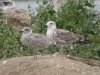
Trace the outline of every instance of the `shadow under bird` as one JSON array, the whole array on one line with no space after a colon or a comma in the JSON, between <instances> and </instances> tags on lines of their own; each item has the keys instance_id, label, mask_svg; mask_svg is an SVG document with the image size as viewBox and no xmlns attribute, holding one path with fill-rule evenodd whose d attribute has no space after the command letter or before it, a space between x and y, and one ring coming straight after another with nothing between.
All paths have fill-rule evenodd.
<instances>
[{"instance_id":1,"label":"shadow under bird","mask_svg":"<svg viewBox=\"0 0 100 75\"><path fill-rule=\"evenodd\" d=\"M46 25L47 29L47 33L46 34L48 38L53 39L56 43L57 44L61 46L66 45L70 45L71 49L73 49L73 43L86 43L89 41L87 40L86 40L80 35L74 33L67 30L61 29L57 29L56 24L54 21L49 21L49 23L48 21ZM62 49L62 48L61 47L61 49ZM62 53L62 50L61 51Z\"/></svg>"},{"instance_id":2,"label":"shadow under bird","mask_svg":"<svg viewBox=\"0 0 100 75\"><path fill-rule=\"evenodd\" d=\"M37 33L33 33L31 28L27 27L26 27L24 28L19 32L22 34L20 41L22 42L23 46L24 44L27 48L28 47L33 50L33 53L39 52L37 51L40 50L47 48L50 44L51 45L56 43L52 40L48 38L44 35L39 34ZM37 58L36 54L34 54L34 58Z\"/></svg>"}]
</instances>

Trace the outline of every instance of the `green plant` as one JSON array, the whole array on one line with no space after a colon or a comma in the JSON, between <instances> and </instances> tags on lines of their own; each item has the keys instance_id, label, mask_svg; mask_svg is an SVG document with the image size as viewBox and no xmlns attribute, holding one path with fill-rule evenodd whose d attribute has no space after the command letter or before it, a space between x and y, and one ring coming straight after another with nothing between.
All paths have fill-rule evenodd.
<instances>
[{"instance_id":1,"label":"green plant","mask_svg":"<svg viewBox=\"0 0 100 75\"><path fill-rule=\"evenodd\" d=\"M94 6L93 4L88 1L90 0L67 0L63 6L61 8L61 12L60 10L57 14L54 10L53 7L54 7L52 3L40 6L37 10L37 15L33 16L32 15L33 21L31 22L35 25L32 26L35 32L44 33L46 32L46 28L44 28L44 27L46 23L46 22L51 20L56 22L58 28L62 28L73 32L77 34L79 34L83 36L84 36L84 38L88 39L92 42L89 44L87 44L83 45L85 44L76 45L75 47L75 51L73 52L72 53L76 56L88 58L99 59L97 52L100 48L99 45L100 47L100 33L99 35L100 31L100 26L99 28L100 19L98 18L97 17L96 11L93 10ZM68 48L64 50L66 51L64 52L67 52L72 51ZM51 49L54 50L55 52L55 49Z\"/></svg>"},{"instance_id":2,"label":"green plant","mask_svg":"<svg viewBox=\"0 0 100 75\"><path fill-rule=\"evenodd\" d=\"M52 20L56 22L58 28L62 28L73 32L79 34L83 36L91 41L91 43L87 44L76 44L76 46L74 46L74 50L72 50L68 47L69 48L64 48L65 53L68 54L69 51L70 53L71 51L72 55L85 58L100 59L100 54L99 56L100 48L100 28L99 23L100 25L100 20L98 17L97 19L97 14L93 10L94 5L93 5L87 1L81 0L68 0L61 8L61 12L60 10L57 14L54 10L53 7L54 7L52 3L47 4L43 5L40 5L38 9L37 10L37 14L35 15L31 13L30 14L32 18L32 22L31 27L32 27L34 32L39 32L37 33L45 34L46 30L45 25L47 21ZM20 34L13 28L8 25L6 25L3 23L4 19L3 18L3 14L1 10L0 12L0 58L7 57L19 56L26 55L32 55L32 51L21 44L20 39ZM49 53L53 53L57 51L58 51L58 47L50 47L47 49L43 51ZM86 9L88 8L87 7L88 7L93 9Z\"/></svg>"},{"instance_id":3,"label":"green plant","mask_svg":"<svg viewBox=\"0 0 100 75\"><path fill-rule=\"evenodd\" d=\"M20 43L20 37L18 31L17 31L13 28L8 25L6 25L5 26L2 12L1 10L0 19L0 58L7 57L19 56L24 55L31 55L32 53L32 51L25 47Z\"/></svg>"}]
</instances>

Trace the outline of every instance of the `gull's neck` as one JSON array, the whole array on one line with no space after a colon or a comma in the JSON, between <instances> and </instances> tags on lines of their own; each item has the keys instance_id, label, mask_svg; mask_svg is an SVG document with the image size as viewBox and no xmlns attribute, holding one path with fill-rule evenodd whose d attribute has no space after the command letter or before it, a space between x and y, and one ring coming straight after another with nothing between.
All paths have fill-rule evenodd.
<instances>
[{"instance_id":1,"label":"gull's neck","mask_svg":"<svg viewBox=\"0 0 100 75\"><path fill-rule=\"evenodd\" d=\"M31 32L27 33L23 33L22 36L22 37L26 37L31 35L33 33Z\"/></svg>"},{"instance_id":2,"label":"gull's neck","mask_svg":"<svg viewBox=\"0 0 100 75\"><path fill-rule=\"evenodd\" d=\"M47 31L46 36L51 39L53 39L56 35L56 29L58 28L48 28Z\"/></svg>"},{"instance_id":3,"label":"gull's neck","mask_svg":"<svg viewBox=\"0 0 100 75\"><path fill-rule=\"evenodd\" d=\"M55 25L54 27L50 28L47 28L48 31L52 31L57 29Z\"/></svg>"}]
</instances>

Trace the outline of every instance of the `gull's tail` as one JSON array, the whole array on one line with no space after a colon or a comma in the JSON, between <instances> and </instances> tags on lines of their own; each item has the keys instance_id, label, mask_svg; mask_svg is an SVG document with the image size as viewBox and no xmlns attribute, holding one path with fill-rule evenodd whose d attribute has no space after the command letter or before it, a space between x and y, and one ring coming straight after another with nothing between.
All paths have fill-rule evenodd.
<instances>
[{"instance_id":1,"label":"gull's tail","mask_svg":"<svg viewBox=\"0 0 100 75\"><path fill-rule=\"evenodd\" d=\"M91 41L85 38L81 37L79 37L79 39L76 43L84 44L91 43Z\"/></svg>"}]
</instances>

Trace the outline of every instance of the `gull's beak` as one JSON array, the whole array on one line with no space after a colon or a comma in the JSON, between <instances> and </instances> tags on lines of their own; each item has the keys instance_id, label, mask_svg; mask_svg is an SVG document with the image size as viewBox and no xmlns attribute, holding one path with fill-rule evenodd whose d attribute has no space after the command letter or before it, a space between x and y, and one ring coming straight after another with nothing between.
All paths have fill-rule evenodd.
<instances>
[{"instance_id":1,"label":"gull's beak","mask_svg":"<svg viewBox=\"0 0 100 75\"><path fill-rule=\"evenodd\" d=\"M45 28L48 28L48 25L45 25Z\"/></svg>"},{"instance_id":2,"label":"gull's beak","mask_svg":"<svg viewBox=\"0 0 100 75\"><path fill-rule=\"evenodd\" d=\"M21 30L17 32L21 33L19 34L22 34L24 32Z\"/></svg>"}]
</instances>

